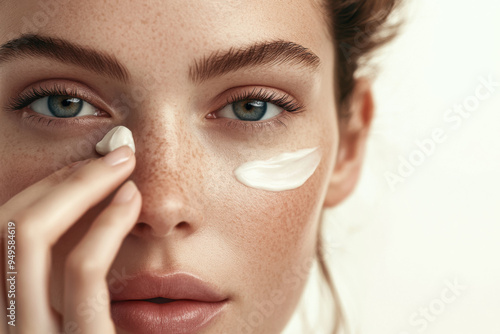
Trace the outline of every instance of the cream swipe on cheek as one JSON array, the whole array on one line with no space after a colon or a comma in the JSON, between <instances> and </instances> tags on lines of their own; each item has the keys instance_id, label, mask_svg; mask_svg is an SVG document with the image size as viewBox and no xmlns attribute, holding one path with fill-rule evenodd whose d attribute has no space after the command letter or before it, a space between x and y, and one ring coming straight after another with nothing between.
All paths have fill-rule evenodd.
<instances>
[{"instance_id":1,"label":"cream swipe on cheek","mask_svg":"<svg viewBox=\"0 0 500 334\"><path fill-rule=\"evenodd\" d=\"M135 146L133 136L131 131L127 128L123 126L116 126L107 133L103 138L103 139L96 144L96 150L99 154L104 155L110 152L119 147L127 145L135 152Z\"/></svg>"},{"instance_id":2,"label":"cream swipe on cheek","mask_svg":"<svg viewBox=\"0 0 500 334\"><path fill-rule=\"evenodd\" d=\"M234 171L235 176L238 181L252 188L273 191L281 191L294 189L301 186L312 176L319 164L321 159L321 155L317 147L313 148L303 149L293 152L283 153L267 160L257 161L251 161L243 164Z\"/></svg>"}]
</instances>

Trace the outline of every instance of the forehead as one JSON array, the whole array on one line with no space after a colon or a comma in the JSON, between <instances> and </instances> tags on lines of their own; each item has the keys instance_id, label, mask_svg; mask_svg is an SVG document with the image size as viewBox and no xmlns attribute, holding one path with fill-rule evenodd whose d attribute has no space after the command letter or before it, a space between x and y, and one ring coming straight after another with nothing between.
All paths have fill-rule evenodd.
<instances>
[{"instance_id":1,"label":"forehead","mask_svg":"<svg viewBox=\"0 0 500 334\"><path fill-rule=\"evenodd\" d=\"M325 43L329 42L325 24L322 14L314 0L239 0L160 0L146 1L128 0L116 1L88 0L84 2L68 0L29 1L25 0L3 1L0 7L0 35L3 41L15 37L22 32L33 32L56 36L108 51L130 64L135 64L140 67L149 64L166 67L171 67L200 55L235 46L247 45L259 41L280 39L297 43L310 49L321 57L329 52Z\"/></svg>"}]
</instances>

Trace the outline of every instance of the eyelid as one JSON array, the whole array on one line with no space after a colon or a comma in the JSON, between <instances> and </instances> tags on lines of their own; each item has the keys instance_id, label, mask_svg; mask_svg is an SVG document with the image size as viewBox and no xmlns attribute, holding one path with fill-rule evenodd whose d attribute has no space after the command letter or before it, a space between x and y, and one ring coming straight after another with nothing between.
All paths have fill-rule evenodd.
<instances>
[{"instance_id":1,"label":"eyelid","mask_svg":"<svg viewBox=\"0 0 500 334\"><path fill-rule=\"evenodd\" d=\"M7 111L16 111L28 106L37 99L34 99L23 107L18 104L16 106L16 101L28 96L31 95L33 90L40 91L49 91L58 90L65 91L67 96L73 96L84 100L100 111L109 114L111 114L107 111L111 109L93 90L84 84L80 83L76 84L67 80L50 79L52 80L46 80L42 82L32 84L16 94L16 97L11 98L6 108Z\"/></svg>"},{"instance_id":2,"label":"eyelid","mask_svg":"<svg viewBox=\"0 0 500 334\"><path fill-rule=\"evenodd\" d=\"M271 97L282 100L282 102L287 101L289 104L292 103L296 110L292 110L291 112L301 112L305 107L305 105L292 95L282 90L265 86L259 86L244 86L234 87L223 92L214 98L214 104L217 107L211 108L211 114L217 113L229 104L246 99L267 101L271 103L276 103L262 97Z\"/></svg>"}]
</instances>

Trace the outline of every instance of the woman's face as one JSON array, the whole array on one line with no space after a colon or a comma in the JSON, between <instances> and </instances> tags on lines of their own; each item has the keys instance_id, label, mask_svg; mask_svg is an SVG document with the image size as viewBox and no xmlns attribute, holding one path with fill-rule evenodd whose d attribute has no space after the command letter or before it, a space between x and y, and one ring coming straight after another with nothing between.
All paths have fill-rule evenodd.
<instances>
[{"instance_id":1,"label":"woman's face","mask_svg":"<svg viewBox=\"0 0 500 334\"><path fill-rule=\"evenodd\" d=\"M35 53L29 56L0 59L0 145L0 203L72 161L98 157L93 148L108 130L118 125L127 126L134 134L137 164L131 177L142 194L143 206L137 225L125 239L110 272L110 279L120 274L189 272L214 285L229 301L226 308L208 328L207 332L277 333L285 326L299 300L315 250L318 222L337 153L338 136L333 84L333 48L322 13L313 1L293 0L202 1L190 0L148 1L12 1L0 4L0 45L27 32L60 38L114 57L129 72L127 80L94 61L83 65L77 63L88 58L81 49L61 60ZM270 191L251 188L237 181L232 171L247 161L268 159L283 153L318 146L322 156L319 167L303 186L288 191ZM31 88L52 90L57 85L85 95L86 101L100 110L99 114L49 121L26 107L14 112L4 110L9 102ZM53 307L61 313L64 259L107 202L91 210L68 231L53 249L51 297ZM285 99L294 107L301 106L301 112L283 112L268 104L268 119L257 121L241 120L220 111L234 99L245 99L251 92ZM298 48L278 41L291 42L306 48L316 56L306 55ZM230 52L256 45L257 53ZM119 327L118 333L128 333Z\"/></svg>"}]
</instances>

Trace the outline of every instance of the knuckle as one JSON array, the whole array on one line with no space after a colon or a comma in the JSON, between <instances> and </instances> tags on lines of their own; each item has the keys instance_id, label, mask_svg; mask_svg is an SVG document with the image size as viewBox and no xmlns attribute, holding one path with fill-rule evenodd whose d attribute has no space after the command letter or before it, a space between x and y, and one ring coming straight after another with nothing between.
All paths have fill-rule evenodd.
<instances>
[{"instance_id":1,"label":"knuckle","mask_svg":"<svg viewBox=\"0 0 500 334\"><path fill-rule=\"evenodd\" d=\"M48 187L51 187L56 185L60 183L66 178L69 173L69 169L65 167L49 175L45 178L45 182L46 182Z\"/></svg>"},{"instance_id":2,"label":"knuckle","mask_svg":"<svg viewBox=\"0 0 500 334\"><path fill-rule=\"evenodd\" d=\"M29 245L33 245L33 243L37 241L38 238L40 238L40 234L35 232L35 230L30 228L26 228L26 226L22 226L25 228L21 228L17 227L16 236L16 237L18 241L19 248L20 246Z\"/></svg>"},{"instance_id":3,"label":"knuckle","mask_svg":"<svg viewBox=\"0 0 500 334\"><path fill-rule=\"evenodd\" d=\"M83 185L88 184L88 180L87 173L84 172L86 171L80 170L72 174L68 177L68 182L72 183L76 185Z\"/></svg>"},{"instance_id":4,"label":"knuckle","mask_svg":"<svg viewBox=\"0 0 500 334\"><path fill-rule=\"evenodd\" d=\"M66 260L65 267L68 277L76 280L81 279L86 280L86 279L95 277L106 271L105 270L105 266L98 259L90 258L87 256L83 256L77 252L72 252Z\"/></svg>"},{"instance_id":5,"label":"knuckle","mask_svg":"<svg viewBox=\"0 0 500 334\"><path fill-rule=\"evenodd\" d=\"M16 228L16 237L19 241L19 245L33 245L39 241L43 239L43 231L40 227L41 224L35 222L27 212L23 212L14 216L11 220L15 222Z\"/></svg>"},{"instance_id":6,"label":"knuckle","mask_svg":"<svg viewBox=\"0 0 500 334\"><path fill-rule=\"evenodd\" d=\"M79 167L87 164L91 159L81 161L77 161L74 163L67 165L57 165L55 168L55 172L49 175L45 178L45 182L47 182L49 186L54 186L62 182L66 179L72 174L79 169Z\"/></svg>"}]
</instances>

